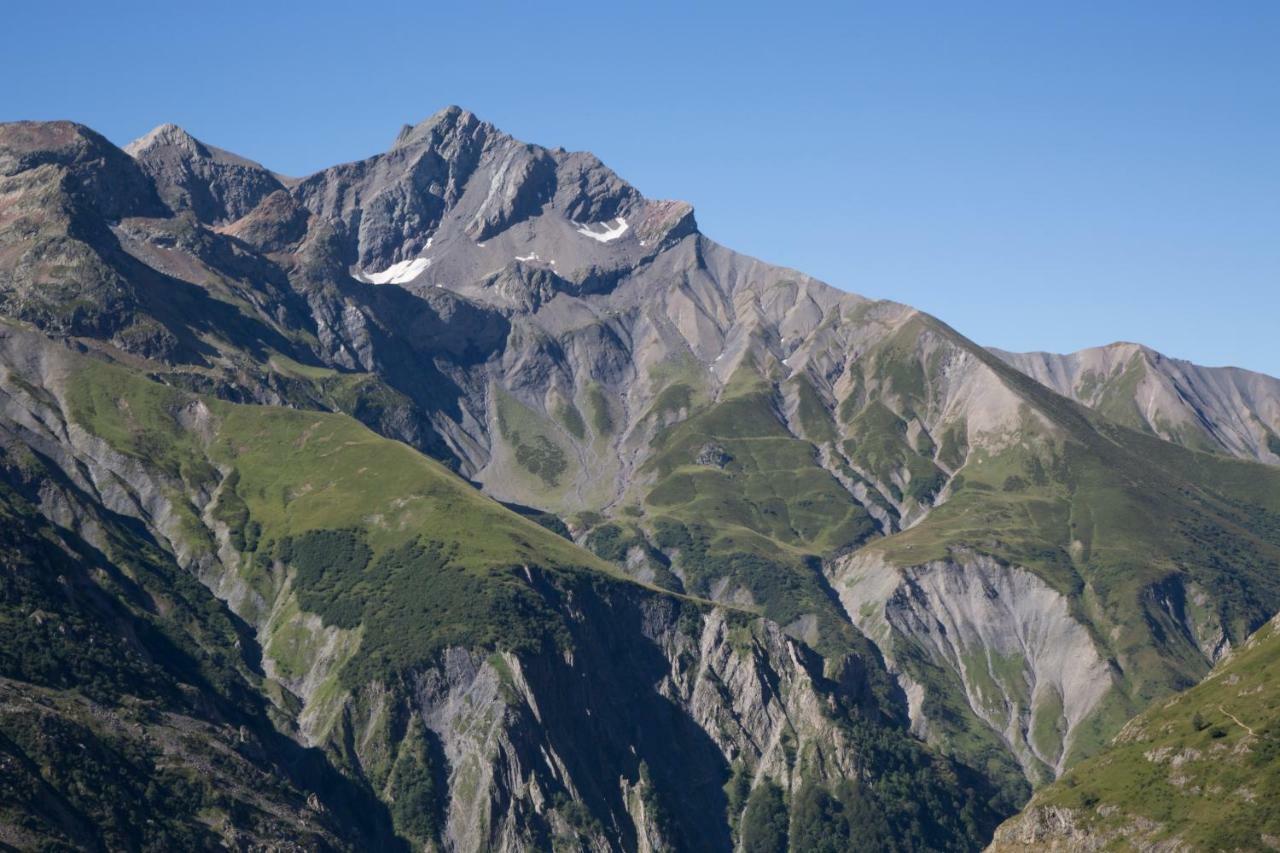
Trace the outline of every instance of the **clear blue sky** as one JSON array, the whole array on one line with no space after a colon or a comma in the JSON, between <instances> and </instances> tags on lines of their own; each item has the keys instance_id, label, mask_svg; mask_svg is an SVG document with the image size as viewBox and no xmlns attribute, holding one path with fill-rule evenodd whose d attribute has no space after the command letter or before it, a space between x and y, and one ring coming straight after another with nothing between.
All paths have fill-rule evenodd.
<instances>
[{"instance_id":1,"label":"clear blue sky","mask_svg":"<svg viewBox=\"0 0 1280 853\"><path fill-rule=\"evenodd\" d=\"M1280 1L1050 0L1043 2L677 3L600 0L588 3L207 3L179 12L173 3L20 3L8 9L0 46L0 119L72 117L123 143L165 120L284 173L299 174L388 148L399 126L457 102L526 141L592 150L648 195L692 201L705 233L737 249L802 269L845 289L909 303L935 314L981 343L1012 349L1070 350L1127 338L1206 364L1234 364L1280 375Z\"/></svg>"}]
</instances>

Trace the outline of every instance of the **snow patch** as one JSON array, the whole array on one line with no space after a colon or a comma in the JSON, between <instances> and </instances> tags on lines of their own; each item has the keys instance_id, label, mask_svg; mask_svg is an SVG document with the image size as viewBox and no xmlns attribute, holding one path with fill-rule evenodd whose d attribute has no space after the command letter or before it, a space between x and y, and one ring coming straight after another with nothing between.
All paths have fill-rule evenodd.
<instances>
[{"instance_id":1,"label":"snow patch","mask_svg":"<svg viewBox=\"0 0 1280 853\"><path fill-rule=\"evenodd\" d=\"M576 232L602 243L607 243L617 239L627 232L629 226L624 218L620 217L615 220L616 225L610 226L607 222L603 224L605 231L591 231L592 226L575 223L578 227Z\"/></svg>"},{"instance_id":2,"label":"snow patch","mask_svg":"<svg viewBox=\"0 0 1280 853\"><path fill-rule=\"evenodd\" d=\"M426 258L417 258L396 263L381 272L371 273L361 273L359 277L371 284L398 284L410 281L418 276L430 266L431 260Z\"/></svg>"},{"instance_id":3,"label":"snow patch","mask_svg":"<svg viewBox=\"0 0 1280 853\"><path fill-rule=\"evenodd\" d=\"M527 262L536 261L540 260L539 255L535 252L525 256L516 256L514 260L521 262Z\"/></svg>"}]
</instances>

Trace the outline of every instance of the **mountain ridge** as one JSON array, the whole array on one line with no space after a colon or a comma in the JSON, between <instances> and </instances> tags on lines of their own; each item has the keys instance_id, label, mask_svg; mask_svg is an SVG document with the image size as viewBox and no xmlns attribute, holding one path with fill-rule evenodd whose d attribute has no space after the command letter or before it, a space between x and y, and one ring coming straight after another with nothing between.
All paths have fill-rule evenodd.
<instances>
[{"instance_id":1,"label":"mountain ridge","mask_svg":"<svg viewBox=\"0 0 1280 853\"><path fill-rule=\"evenodd\" d=\"M1280 465L1280 379L1238 367L1203 367L1186 360L1168 357L1142 344L1119 342L1063 355L1044 353L1013 353L992 349L1004 360L1058 392L1105 412L1110 418L1186 446Z\"/></svg>"},{"instance_id":2,"label":"mountain ridge","mask_svg":"<svg viewBox=\"0 0 1280 853\"><path fill-rule=\"evenodd\" d=\"M583 845L595 849L725 849L749 843L761 809L802 848L824 835L876 848L896 834L920 849L974 849L1039 786L1097 752L1130 715L1197 680L1280 607L1280 470L1230 455L1235 445L1181 447L1042 383L928 315L897 303L869 300L731 251L700 234L688 204L649 201L591 155L524 144L460 109L448 108L402 133L388 152L289 181L170 129L130 157L77 125L0 125L1 426L28 452L143 530L163 557L243 625L251 689L267 696L276 728L319 754L352 787L332 809L368 794L383 805L374 829L408 843L466 849ZM225 839L252 823L237 805L210 801ZM666 742L683 743L705 771L696 785L680 776ZM36 502L49 524L85 528L85 511ZM497 502L525 507L551 531L504 514ZM635 666L610 668L609 649Z\"/></svg>"}]
</instances>

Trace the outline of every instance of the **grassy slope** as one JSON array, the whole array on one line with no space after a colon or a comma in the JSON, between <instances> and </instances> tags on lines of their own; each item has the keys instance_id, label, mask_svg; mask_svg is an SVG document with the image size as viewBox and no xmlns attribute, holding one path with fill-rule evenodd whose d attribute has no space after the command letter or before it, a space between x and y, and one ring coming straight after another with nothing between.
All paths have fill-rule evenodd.
<instances>
[{"instance_id":1,"label":"grassy slope","mask_svg":"<svg viewBox=\"0 0 1280 853\"><path fill-rule=\"evenodd\" d=\"M372 679L394 681L400 673L432 663L434 651L447 644L547 652L546 643L562 639L561 612L544 600L550 586L533 582L518 566L531 565L569 584L626 582L613 567L531 521L500 507L433 461L402 444L381 438L345 416L209 401L149 381L124 369L93 361L77 374L69 393L73 419L119 449L165 471L187 494L203 488L218 493L210 514L244 530L243 576L266 597L290 589L297 593L296 606L320 614L327 624L352 631L360 645L345 663L339 683L349 688ZM934 834L936 843L963 849L973 844L965 833L950 824L962 810L966 821L985 822L986 810L974 800L945 763L931 764L923 747L898 727L855 717L859 749L867 751L871 796L883 798L897 832ZM385 777L394 789L394 762L363 768L377 788ZM189 430L182 427L204 405L209 421ZM287 648L286 628L268 653ZM922 815L910 796L925 798L928 814ZM941 830L934 820L944 813L950 829ZM399 831L406 826L393 807Z\"/></svg>"},{"instance_id":2,"label":"grassy slope","mask_svg":"<svg viewBox=\"0 0 1280 853\"><path fill-rule=\"evenodd\" d=\"M1280 840L1280 622L1273 620L1214 670L1204 682L1151 709L1131 721L1103 753L1076 766L1059 781L1039 792L1028 808L1055 807L1071 809L1077 825L1095 835L1111 839L1111 846L1124 847L1137 842L1123 839L1136 829L1145 844L1176 838L1196 849L1221 850L1273 848Z\"/></svg>"},{"instance_id":3,"label":"grassy slope","mask_svg":"<svg viewBox=\"0 0 1280 853\"><path fill-rule=\"evenodd\" d=\"M831 601L816 564L821 555L867 540L877 529L869 515L818 462L816 446L791 434L776 414L770 385L747 369L739 369L717 401L657 435L654 454L643 468L655 481L645 498L646 514L657 545L679 556L676 563L690 592L707 596L718 580L729 579L729 592L741 585L765 614L786 625L804 614L816 614L818 623L807 639L826 652L848 647L856 638Z\"/></svg>"},{"instance_id":4,"label":"grassy slope","mask_svg":"<svg viewBox=\"0 0 1280 853\"><path fill-rule=\"evenodd\" d=\"M914 441L908 440L909 424L930 408L940 374L938 352L926 355L918 350L929 323L923 316L913 317L862 355L850 370L852 386L837 408L838 419L846 426L841 449L850 462L881 485L897 501L909 500L928 507L944 484L945 476L936 463L953 464L959 448L947 445L957 442L956 434L946 433L941 439L942 446L922 430Z\"/></svg>"},{"instance_id":5,"label":"grassy slope","mask_svg":"<svg viewBox=\"0 0 1280 853\"><path fill-rule=\"evenodd\" d=\"M186 495L202 491L217 493L213 516L249 533L233 540L243 548L240 575L269 603L285 585L282 562L295 569L288 581L301 600L326 617L326 623L364 631L349 667L369 675L368 667L397 669L427 662L439 647L452 643L512 646L554 633L555 619L531 591L523 565L566 574L618 577L613 567L485 497L436 462L401 443L382 438L347 416L208 400L149 381L125 369L87 361L69 391L73 419L117 448L165 472L173 486L172 500L188 517L185 532L204 548L214 544ZM309 567L287 557L304 553L318 531L338 532L332 547L353 549L354 559ZM203 407L209 412L207 426L186 430L181 420Z\"/></svg>"},{"instance_id":6,"label":"grassy slope","mask_svg":"<svg viewBox=\"0 0 1280 853\"><path fill-rule=\"evenodd\" d=\"M735 540L763 538L807 554L825 552L863 540L874 528L866 513L817 462L813 445L790 434L774 412L767 383L740 370L715 404L660 435L657 451L645 469L657 474L657 484L648 494L647 503L662 515L716 527L717 535L712 545L730 547ZM707 445L724 450L720 464L697 463L697 457Z\"/></svg>"}]
</instances>

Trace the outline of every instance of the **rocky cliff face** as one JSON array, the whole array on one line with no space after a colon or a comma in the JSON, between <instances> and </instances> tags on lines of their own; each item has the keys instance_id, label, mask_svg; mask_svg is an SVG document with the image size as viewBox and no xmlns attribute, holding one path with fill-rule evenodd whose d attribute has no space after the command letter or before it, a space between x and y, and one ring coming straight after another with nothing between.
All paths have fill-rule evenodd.
<instances>
[{"instance_id":1,"label":"rocky cliff face","mask_svg":"<svg viewBox=\"0 0 1280 853\"><path fill-rule=\"evenodd\" d=\"M730 849L730 813L725 787L736 767L745 786L771 779L793 793L803 784L829 784L874 773L853 738L836 723L841 702L853 701L812 670L821 663L774 627L757 621L726 620L724 613L690 614L666 601L651 599L628 603L580 602L595 611L575 625L575 651L563 658L478 657L466 649L448 649L440 666L418 675L403 693L374 688L351 699L352 717L342 720L366 768L401 761L413 737L395 731L395 718L437 748L448 769L444 783L449 793L438 818L443 842L452 849L534 849L576 838L599 849ZM575 826L574 803L585 805L592 821Z\"/></svg>"},{"instance_id":2,"label":"rocky cliff face","mask_svg":"<svg viewBox=\"0 0 1280 853\"><path fill-rule=\"evenodd\" d=\"M1024 774L1034 782L1053 778L1063 770L1079 727L1099 709L1118 678L1069 600L1030 571L975 554L956 553L951 559L898 568L873 553L860 553L836 564L834 585L861 630L874 638L907 687L913 728L924 736L934 729L943 737L955 735L934 715L971 714L982 722L1014 756Z\"/></svg>"}]
</instances>

